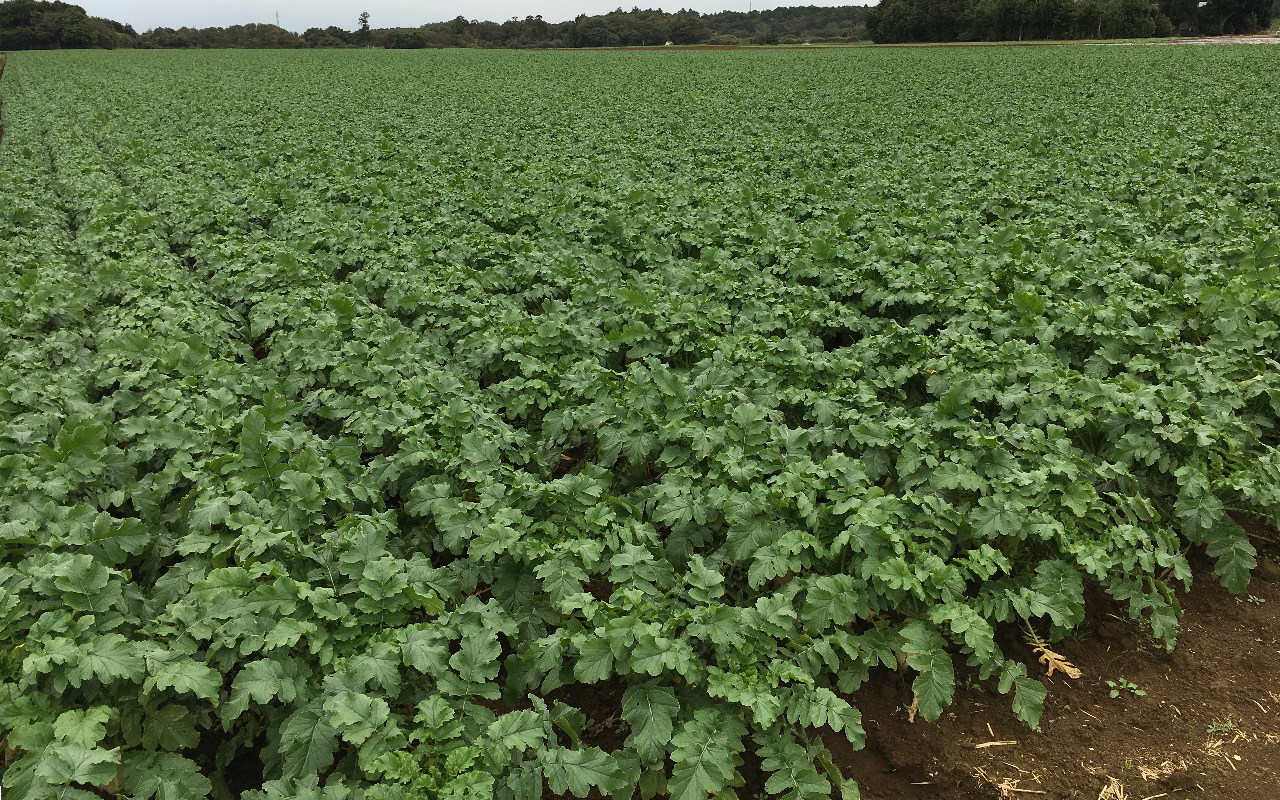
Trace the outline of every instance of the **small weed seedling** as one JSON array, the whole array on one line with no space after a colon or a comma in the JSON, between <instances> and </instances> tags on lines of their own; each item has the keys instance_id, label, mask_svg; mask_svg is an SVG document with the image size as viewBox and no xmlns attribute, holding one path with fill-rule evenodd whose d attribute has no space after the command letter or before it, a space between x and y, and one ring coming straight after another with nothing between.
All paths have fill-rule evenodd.
<instances>
[{"instance_id":1,"label":"small weed seedling","mask_svg":"<svg viewBox=\"0 0 1280 800\"><path fill-rule=\"evenodd\" d=\"M1207 734L1211 736L1222 736L1234 733L1239 730L1238 726L1234 721L1232 717L1229 716L1221 720L1214 720L1207 728Z\"/></svg>"},{"instance_id":2,"label":"small weed seedling","mask_svg":"<svg viewBox=\"0 0 1280 800\"><path fill-rule=\"evenodd\" d=\"M1140 689L1137 685L1125 679L1120 679L1115 681L1109 680L1105 682L1110 689L1109 695L1112 699L1120 697L1122 693L1127 692L1134 697L1146 696L1145 690Z\"/></svg>"}]
</instances>

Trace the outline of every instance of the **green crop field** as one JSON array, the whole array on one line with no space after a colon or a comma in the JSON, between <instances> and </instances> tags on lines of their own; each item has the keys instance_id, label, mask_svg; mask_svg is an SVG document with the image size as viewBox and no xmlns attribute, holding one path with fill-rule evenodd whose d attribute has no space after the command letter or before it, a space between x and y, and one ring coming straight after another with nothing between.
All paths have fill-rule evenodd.
<instances>
[{"instance_id":1,"label":"green crop field","mask_svg":"<svg viewBox=\"0 0 1280 800\"><path fill-rule=\"evenodd\" d=\"M1244 590L1257 553L1228 511L1280 519L1280 50L1261 46L704 52L339 51L27 52L10 55L3 77L0 167L0 706L5 798L538 800L548 795L733 799L748 760L789 800L858 796L817 735L829 727L860 747L864 733L849 694L885 667L910 676L920 717L935 720L951 702L958 675L983 683L1035 728L1047 690L1029 644L1057 642L1084 619L1086 587L1109 593L1172 648L1192 558L1207 558L1228 589Z\"/></svg>"}]
</instances>

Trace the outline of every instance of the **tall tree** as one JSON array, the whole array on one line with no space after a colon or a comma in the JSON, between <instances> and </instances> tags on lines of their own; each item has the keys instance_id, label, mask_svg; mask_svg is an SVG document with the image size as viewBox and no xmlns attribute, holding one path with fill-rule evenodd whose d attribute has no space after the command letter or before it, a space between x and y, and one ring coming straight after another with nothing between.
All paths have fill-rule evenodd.
<instances>
[{"instance_id":1,"label":"tall tree","mask_svg":"<svg viewBox=\"0 0 1280 800\"><path fill-rule=\"evenodd\" d=\"M132 46L135 33L131 27L111 20L89 17L82 7L62 2L45 2L41 0L9 0L0 4L0 50L87 48L109 49Z\"/></svg>"}]
</instances>

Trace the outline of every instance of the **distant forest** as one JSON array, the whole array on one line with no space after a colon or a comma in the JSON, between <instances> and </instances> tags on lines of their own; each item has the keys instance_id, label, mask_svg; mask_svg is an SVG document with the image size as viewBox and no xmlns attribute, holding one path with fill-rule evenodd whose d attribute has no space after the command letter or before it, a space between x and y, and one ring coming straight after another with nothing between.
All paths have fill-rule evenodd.
<instances>
[{"instance_id":1,"label":"distant forest","mask_svg":"<svg viewBox=\"0 0 1280 800\"><path fill-rule=\"evenodd\" d=\"M1280 0L1210 0L1202 5L1196 0L882 0L875 8L797 6L760 11L705 14L683 9L672 13L634 8L552 24L535 15L502 23L457 19L410 28L375 28L364 13L351 31L340 27L312 28L298 35L272 24L249 24L218 28L156 28L139 34L129 25L90 16L79 5L41 0L9 0L0 3L0 50L102 48L342 48L375 47L402 49L453 47L496 48L615 47L619 46L844 43L869 39L883 43L1039 39L1144 37L1186 34L1247 33L1265 29L1280 10Z\"/></svg>"},{"instance_id":2,"label":"distant forest","mask_svg":"<svg viewBox=\"0 0 1280 800\"><path fill-rule=\"evenodd\" d=\"M299 35L270 24L250 24L218 28L157 28L138 34L132 27L109 20L89 17L81 6L40 0L9 0L0 3L0 50L80 48L280 48L336 47L432 48L443 47L520 48L643 46L671 44L780 44L856 42L868 38L865 6L797 7L748 12L725 12L707 15L687 10L667 13L660 10L622 9L598 16L581 15L570 21L549 24L538 15L501 22L467 20L463 17L413 28L375 28L366 13L351 31L340 27L312 28Z\"/></svg>"},{"instance_id":3,"label":"distant forest","mask_svg":"<svg viewBox=\"0 0 1280 800\"><path fill-rule=\"evenodd\" d=\"M1144 38L1177 35L1206 35L1251 33L1266 29L1280 8L1280 0L1162 0L883 0L866 14L872 40L879 43L920 42Z\"/></svg>"},{"instance_id":4,"label":"distant forest","mask_svg":"<svg viewBox=\"0 0 1280 800\"><path fill-rule=\"evenodd\" d=\"M131 26L105 19L89 17L82 7L62 2L36 2L32 0L10 0L0 4L0 51L35 49L81 49L90 48L111 49L136 46L137 34Z\"/></svg>"}]
</instances>

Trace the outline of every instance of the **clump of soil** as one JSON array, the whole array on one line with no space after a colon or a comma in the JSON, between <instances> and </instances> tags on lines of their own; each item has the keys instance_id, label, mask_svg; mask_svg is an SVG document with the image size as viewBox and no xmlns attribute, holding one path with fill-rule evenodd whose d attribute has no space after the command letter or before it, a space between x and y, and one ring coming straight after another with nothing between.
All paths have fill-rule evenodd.
<instances>
[{"instance_id":1,"label":"clump of soil","mask_svg":"<svg viewBox=\"0 0 1280 800\"><path fill-rule=\"evenodd\" d=\"M1171 655L1140 626L1100 595L1090 599L1090 618L1073 637L1052 647L1084 672L1081 678L1046 677L1026 645L1028 671L1044 680L1049 690L1040 732L1029 731L1012 713L1009 698L971 680L957 691L953 706L935 723L907 721L912 697L908 675L885 671L874 676L852 699L863 714L868 737L866 750L854 753L839 734L825 737L843 773L858 780L865 800L951 800L961 798L1127 800L1190 797L1254 800L1280 799L1280 575L1278 534L1254 523L1246 526L1260 553L1252 584L1238 597L1219 586L1210 561L1202 556L1193 562L1196 574L1193 590L1179 599L1185 612L1176 650Z\"/></svg>"}]
</instances>

